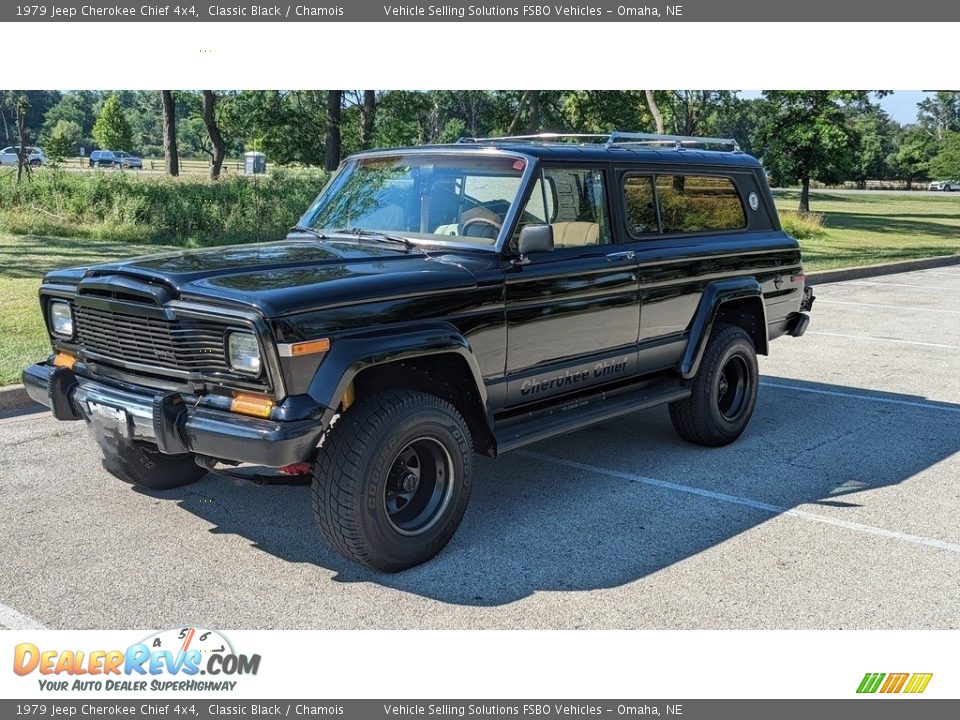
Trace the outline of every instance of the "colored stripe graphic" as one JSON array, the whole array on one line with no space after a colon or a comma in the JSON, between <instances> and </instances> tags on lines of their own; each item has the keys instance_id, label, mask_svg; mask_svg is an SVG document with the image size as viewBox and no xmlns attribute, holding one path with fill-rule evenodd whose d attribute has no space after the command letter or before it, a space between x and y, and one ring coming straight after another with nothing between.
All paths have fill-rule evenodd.
<instances>
[{"instance_id":1,"label":"colored stripe graphic","mask_svg":"<svg viewBox=\"0 0 960 720\"><path fill-rule=\"evenodd\" d=\"M933 674L931 673L914 673L904 691L906 693L923 693L932 678Z\"/></svg>"},{"instance_id":2,"label":"colored stripe graphic","mask_svg":"<svg viewBox=\"0 0 960 720\"><path fill-rule=\"evenodd\" d=\"M860 694L870 694L874 693L889 694L905 693L916 694L923 693L933 677L933 673L892 673L888 675L883 673L871 673L867 672L864 676L856 691Z\"/></svg>"},{"instance_id":3,"label":"colored stripe graphic","mask_svg":"<svg viewBox=\"0 0 960 720\"><path fill-rule=\"evenodd\" d=\"M881 693L899 693L909 677L909 673L890 673L880 690Z\"/></svg>"},{"instance_id":4,"label":"colored stripe graphic","mask_svg":"<svg viewBox=\"0 0 960 720\"><path fill-rule=\"evenodd\" d=\"M857 693L872 693L876 692L885 676L885 673L866 673L857 690Z\"/></svg>"}]
</instances>

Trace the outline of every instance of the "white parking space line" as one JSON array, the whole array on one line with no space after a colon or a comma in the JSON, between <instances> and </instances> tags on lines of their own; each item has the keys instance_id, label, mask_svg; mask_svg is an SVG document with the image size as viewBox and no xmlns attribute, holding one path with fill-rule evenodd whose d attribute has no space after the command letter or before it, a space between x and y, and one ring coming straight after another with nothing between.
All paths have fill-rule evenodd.
<instances>
[{"instance_id":1,"label":"white parking space line","mask_svg":"<svg viewBox=\"0 0 960 720\"><path fill-rule=\"evenodd\" d=\"M819 298L816 301L821 304L847 305L854 306L897 310L927 312L960 315L960 311L956 310L946 310L934 308L917 307L876 303L870 303L834 300Z\"/></svg>"},{"instance_id":2,"label":"white parking space line","mask_svg":"<svg viewBox=\"0 0 960 720\"><path fill-rule=\"evenodd\" d=\"M921 409L960 414L960 405L946 405L929 402L900 400L886 397L855 393L828 390L798 386L786 383L781 383L761 380L760 385L764 387L769 387L816 394L837 397L917 408Z\"/></svg>"},{"instance_id":3,"label":"white parking space line","mask_svg":"<svg viewBox=\"0 0 960 720\"><path fill-rule=\"evenodd\" d=\"M945 277L955 278L960 277L960 273L945 271L936 271L928 269L926 270L921 270L913 271L903 274L911 275Z\"/></svg>"},{"instance_id":4,"label":"white parking space line","mask_svg":"<svg viewBox=\"0 0 960 720\"><path fill-rule=\"evenodd\" d=\"M0 603L0 628L11 630L43 630L47 629L44 625L13 609Z\"/></svg>"},{"instance_id":5,"label":"white parking space line","mask_svg":"<svg viewBox=\"0 0 960 720\"><path fill-rule=\"evenodd\" d=\"M863 534L872 535L960 554L960 544L953 543L846 520L837 519L811 512L783 507L747 498L657 479L556 457L548 454L519 449L518 454L570 468L646 485L730 504L743 506L781 516L785 516L846 529Z\"/></svg>"},{"instance_id":6,"label":"white parking space line","mask_svg":"<svg viewBox=\"0 0 960 720\"><path fill-rule=\"evenodd\" d=\"M882 286L910 288L922 289L940 292L953 290L951 288L945 288L941 286L924 284L887 282L883 281L857 280L849 280L840 282L834 284L841 285ZM829 283L822 286L824 288L830 287L833 283Z\"/></svg>"},{"instance_id":7,"label":"white parking space line","mask_svg":"<svg viewBox=\"0 0 960 720\"><path fill-rule=\"evenodd\" d=\"M807 335L835 337L848 339L869 341L888 342L920 346L950 349L960 350L960 346L954 345L931 343L893 338L880 337L861 335L856 335L833 333L818 331L807 331Z\"/></svg>"}]
</instances>

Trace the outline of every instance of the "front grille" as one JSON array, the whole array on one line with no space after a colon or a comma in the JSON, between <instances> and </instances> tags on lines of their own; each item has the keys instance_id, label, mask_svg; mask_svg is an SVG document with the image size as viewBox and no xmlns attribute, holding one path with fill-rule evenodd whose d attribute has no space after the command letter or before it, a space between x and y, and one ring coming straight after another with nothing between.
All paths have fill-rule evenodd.
<instances>
[{"instance_id":1,"label":"front grille","mask_svg":"<svg viewBox=\"0 0 960 720\"><path fill-rule=\"evenodd\" d=\"M86 350L111 360L152 366L163 369L192 372L199 371L229 371L225 350L225 326L197 321L157 319L79 306L74 306L74 316L78 342Z\"/></svg>"}]
</instances>

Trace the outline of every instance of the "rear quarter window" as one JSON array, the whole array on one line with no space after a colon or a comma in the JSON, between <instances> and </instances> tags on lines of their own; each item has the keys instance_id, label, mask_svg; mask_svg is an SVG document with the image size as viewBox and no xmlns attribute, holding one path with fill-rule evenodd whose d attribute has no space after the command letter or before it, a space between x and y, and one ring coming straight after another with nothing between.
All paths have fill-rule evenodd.
<instances>
[{"instance_id":1,"label":"rear quarter window","mask_svg":"<svg viewBox=\"0 0 960 720\"><path fill-rule=\"evenodd\" d=\"M661 231L665 234L713 232L742 229L747 225L746 214L738 192L731 178L716 176L678 175L657 175L656 188L660 212Z\"/></svg>"}]
</instances>

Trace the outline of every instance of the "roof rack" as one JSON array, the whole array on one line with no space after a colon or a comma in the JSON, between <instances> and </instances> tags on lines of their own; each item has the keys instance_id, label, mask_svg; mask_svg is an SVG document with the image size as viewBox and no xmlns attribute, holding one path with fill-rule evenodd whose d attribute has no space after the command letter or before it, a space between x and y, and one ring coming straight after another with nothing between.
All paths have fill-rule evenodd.
<instances>
[{"instance_id":1,"label":"roof rack","mask_svg":"<svg viewBox=\"0 0 960 720\"><path fill-rule=\"evenodd\" d=\"M562 133L548 132L546 133L484 137L461 137L457 140L457 144L482 143L505 141L553 142L568 139L591 140L596 142L609 140L611 134L571 133Z\"/></svg>"},{"instance_id":2,"label":"roof rack","mask_svg":"<svg viewBox=\"0 0 960 720\"><path fill-rule=\"evenodd\" d=\"M692 136L670 135L664 135L649 133L632 133L615 131L610 134L606 146L618 146L635 144L644 145L673 145L678 149L691 145L717 145L732 148L735 153L741 151L736 139Z\"/></svg>"},{"instance_id":3,"label":"roof rack","mask_svg":"<svg viewBox=\"0 0 960 720\"><path fill-rule=\"evenodd\" d=\"M462 137L457 140L457 144L476 143L487 143L507 141L524 141L542 143L560 142L564 140L577 140L594 144L602 143L606 147L621 147L635 145L646 146L671 145L677 149L683 149L689 146L719 146L731 148L733 152L740 152L739 145L735 139L692 136L670 135L613 131L607 134L583 133L544 133L521 135L512 135L492 137Z\"/></svg>"}]
</instances>

